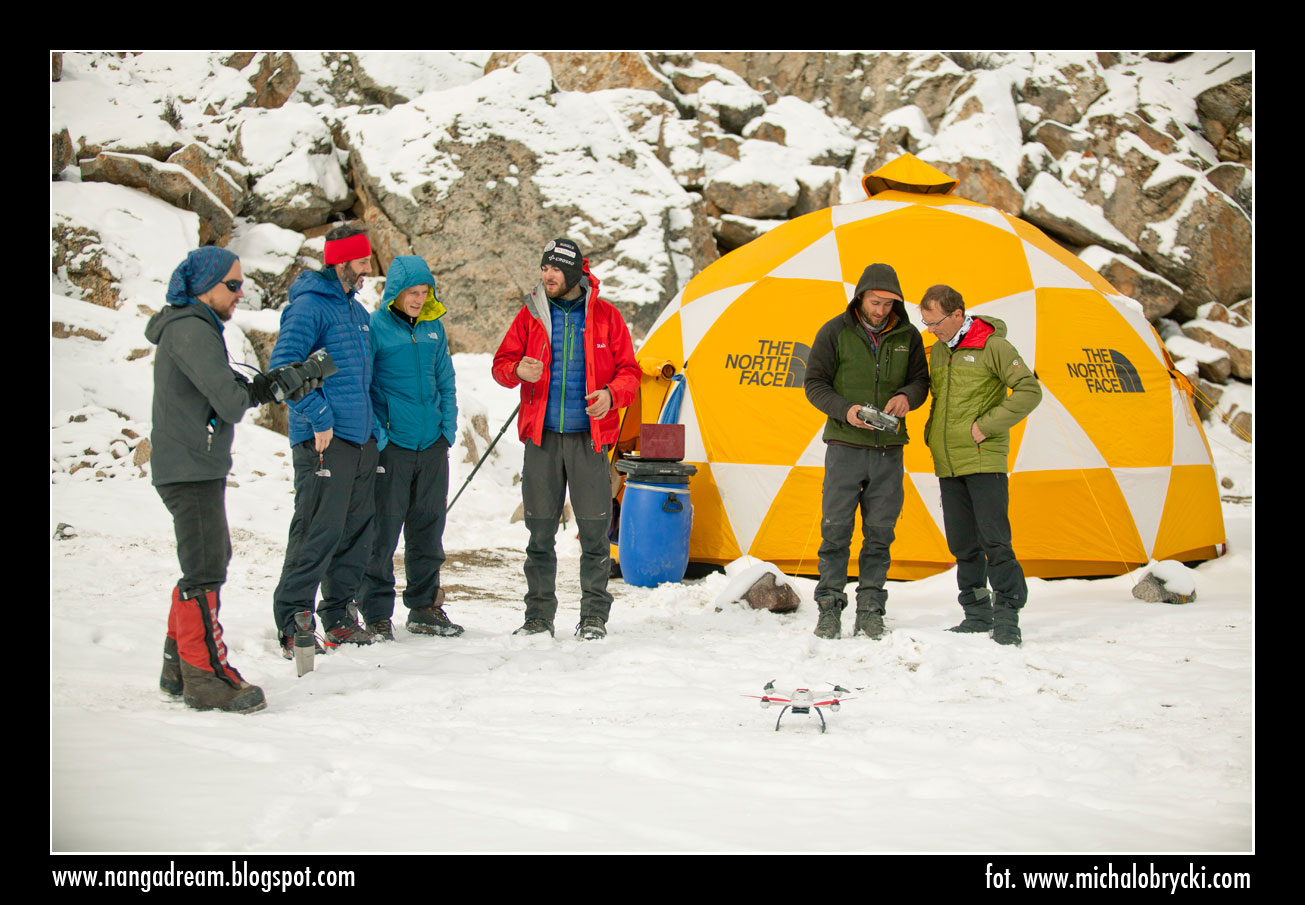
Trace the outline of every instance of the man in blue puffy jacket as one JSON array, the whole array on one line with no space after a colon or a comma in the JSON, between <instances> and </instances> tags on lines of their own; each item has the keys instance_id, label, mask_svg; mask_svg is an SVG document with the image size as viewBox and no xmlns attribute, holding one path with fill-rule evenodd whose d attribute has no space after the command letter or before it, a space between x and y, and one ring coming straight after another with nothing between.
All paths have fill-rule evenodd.
<instances>
[{"instance_id":1,"label":"man in blue puffy jacket","mask_svg":"<svg viewBox=\"0 0 1305 905\"><path fill-rule=\"evenodd\" d=\"M282 312L280 329L269 367L303 360L312 352L324 347L339 370L315 391L289 404L289 432L294 470L295 504L281 577L274 594L273 609L284 657L292 659L296 612L312 612L319 585L322 597L317 609L328 648L344 644L370 644L374 640L349 612L371 549L374 513L373 488L378 460L377 438L381 435L370 398L371 370L370 315L354 296L370 271L371 248L364 230L342 225L326 235L325 270L303 272L289 290L289 301Z\"/></svg>"},{"instance_id":2,"label":"man in blue puffy jacket","mask_svg":"<svg viewBox=\"0 0 1305 905\"><path fill-rule=\"evenodd\" d=\"M451 622L443 610L444 593L440 585L440 570L445 558L442 541L449 479L448 453L458 431L454 371L442 322L445 309L436 296L433 274L420 256L397 256L389 266L381 307L371 316L372 370L371 399L384 435L375 485L376 527L371 556L357 600L368 632L393 641L392 619L395 603L394 553L401 532L404 537L406 584L402 599L408 611L406 628L411 633L448 636L461 635L463 628Z\"/></svg>"}]
</instances>

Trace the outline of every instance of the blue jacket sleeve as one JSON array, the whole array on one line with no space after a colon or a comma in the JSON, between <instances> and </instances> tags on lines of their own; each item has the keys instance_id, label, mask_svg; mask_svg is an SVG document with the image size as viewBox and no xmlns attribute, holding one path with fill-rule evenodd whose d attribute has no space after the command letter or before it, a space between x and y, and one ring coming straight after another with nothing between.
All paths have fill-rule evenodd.
<instances>
[{"instance_id":1,"label":"blue jacket sleeve","mask_svg":"<svg viewBox=\"0 0 1305 905\"><path fill-rule=\"evenodd\" d=\"M437 385L440 395L440 408L442 433L451 446L457 441L457 419L458 413L456 400L455 373L447 343L447 338L442 324L440 324L440 340L435 363Z\"/></svg>"},{"instance_id":2,"label":"blue jacket sleeve","mask_svg":"<svg viewBox=\"0 0 1305 905\"><path fill-rule=\"evenodd\" d=\"M278 337L269 361L269 369L304 361L310 353L321 346L321 331L313 307L305 302L290 303L282 312ZM323 392L318 389L298 400L286 403L308 421L315 432L323 432L334 427L334 414Z\"/></svg>"}]
</instances>

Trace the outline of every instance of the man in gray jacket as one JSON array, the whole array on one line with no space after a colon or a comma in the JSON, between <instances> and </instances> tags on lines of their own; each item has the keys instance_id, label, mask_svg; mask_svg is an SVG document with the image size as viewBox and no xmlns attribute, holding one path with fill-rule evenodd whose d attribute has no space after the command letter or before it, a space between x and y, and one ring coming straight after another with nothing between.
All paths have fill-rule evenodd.
<instances>
[{"instance_id":1,"label":"man in gray jacket","mask_svg":"<svg viewBox=\"0 0 1305 905\"><path fill-rule=\"evenodd\" d=\"M222 326L230 317L241 292L242 275L238 257L225 249L209 246L192 251L172 274L167 294L168 305L149 320L145 336L158 347L155 354L150 467L152 482L173 518L182 575L173 590L160 686L169 697L182 697L189 707L246 713L263 709L267 705L261 688L246 682L229 662L218 617L221 589L232 553L225 510L226 479L232 465L231 450L235 424L252 404L275 401L268 378L259 373L252 384L229 367Z\"/></svg>"}]
</instances>

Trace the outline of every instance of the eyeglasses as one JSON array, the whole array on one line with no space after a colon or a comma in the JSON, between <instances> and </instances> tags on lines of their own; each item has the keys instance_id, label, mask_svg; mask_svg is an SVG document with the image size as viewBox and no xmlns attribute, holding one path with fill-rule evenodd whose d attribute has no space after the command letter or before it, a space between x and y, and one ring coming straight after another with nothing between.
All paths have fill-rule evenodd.
<instances>
[{"instance_id":1,"label":"eyeglasses","mask_svg":"<svg viewBox=\"0 0 1305 905\"><path fill-rule=\"evenodd\" d=\"M952 312L948 314L945 314L937 320L933 322L929 322L922 317L922 323L927 328L931 328L938 325L938 324L952 316L956 312Z\"/></svg>"},{"instance_id":2,"label":"eyeglasses","mask_svg":"<svg viewBox=\"0 0 1305 905\"><path fill-rule=\"evenodd\" d=\"M233 279L221 281L221 284L225 286L231 293L239 292L243 284L243 280L239 279Z\"/></svg>"}]
</instances>

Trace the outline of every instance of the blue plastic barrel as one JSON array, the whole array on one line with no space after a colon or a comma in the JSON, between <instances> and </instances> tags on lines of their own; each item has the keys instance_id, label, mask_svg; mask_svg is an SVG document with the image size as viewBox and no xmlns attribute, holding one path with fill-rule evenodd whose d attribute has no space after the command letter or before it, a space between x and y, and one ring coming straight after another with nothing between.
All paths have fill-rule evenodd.
<instances>
[{"instance_id":1,"label":"blue plastic barrel","mask_svg":"<svg viewBox=\"0 0 1305 905\"><path fill-rule=\"evenodd\" d=\"M649 484L627 481L620 512L618 550L622 577L627 584L643 587L653 587L666 582L680 582L683 578L688 564L692 513L688 484Z\"/></svg>"}]
</instances>

